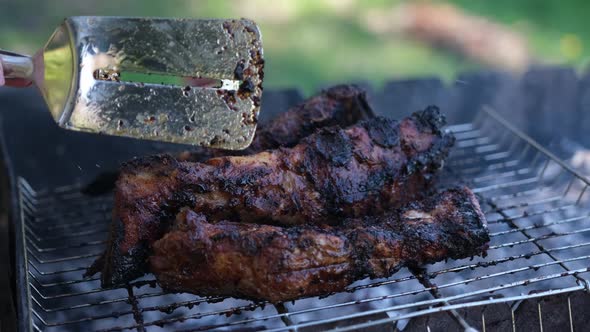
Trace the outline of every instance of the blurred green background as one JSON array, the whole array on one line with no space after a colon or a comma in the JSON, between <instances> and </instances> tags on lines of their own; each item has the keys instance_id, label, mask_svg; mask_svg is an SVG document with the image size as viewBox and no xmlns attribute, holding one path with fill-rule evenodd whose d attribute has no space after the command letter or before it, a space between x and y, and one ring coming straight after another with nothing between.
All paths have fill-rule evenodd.
<instances>
[{"instance_id":1,"label":"blurred green background","mask_svg":"<svg viewBox=\"0 0 590 332\"><path fill-rule=\"evenodd\" d=\"M482 68L481 62L445 51L416 39L401 35L377 33L370 29L367 19L370 13L387 13L394 10L403 1L373 0L256 0L252 1L222 0L201 1L191 0L150 1L144 0L63 0L45 1L23 0L0 0L0 48L30 53L41 47L53 30L65 16L83 15L159 16L170 17L246 17L254 19L261 27L267 61L265 87L298 87L307 92L326 84L348 81L370 81L378 85L389 79L434 75L450 81L460 72ZM590 52L590 33L586 25L586 14L590 12L590 1L580 0L453 0L446 2L460 9L466 14L484 17L522 35L526 41L535 64L567 64L581 70L587 65Z\"/></svg>"}]
</instances>

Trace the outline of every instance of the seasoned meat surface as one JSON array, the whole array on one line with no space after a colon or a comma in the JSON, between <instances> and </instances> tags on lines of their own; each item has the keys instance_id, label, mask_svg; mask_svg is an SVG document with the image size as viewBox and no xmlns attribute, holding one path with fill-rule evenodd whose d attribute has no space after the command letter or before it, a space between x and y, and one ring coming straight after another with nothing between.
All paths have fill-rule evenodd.
<instances>
[{"instance_id":1,"label":"seasoned meat surface","mask_svg":"<svg viewBox=\"0 0 590 332\"><path fill-rule=\"evenodd\" d=\"M362 122L344 129L337 127L321 128L291 148L280 148L248 156L230 156L213 158L203 163L181 162L169 156L155 156L137 159L124 165L117 183L109 249L98 265L103 265L102 282L106 286L127 281L144 273L151 245L165 233L174 217L183 206L208 216L211 221L230 219L234 221L283 225L324 224L337 224L345 218L376 214L419 198L427 191L433 175L440 167L454 141L453 135L440 132L445 120L436 107L429 107L399 122L380 117Z\"/></svg>"},{"instance_id":2,"label":"seasoned meat surface","mask_svg":"<svg viewBox=\"0 0 590 332\"><path fill-rule=\"evenodd\" d=\"M380 216L349 219L337 226L318 226L310 224L288 227L226 221L210 223L204 215L185 208L179 215L172 230L154 244L154 252L150 259L151 269L164 289L210 296L227 296L269 301L273 303L341 291L354 281L366 278L380 278L389 276L404 266L417 266L450 258L464 258L482 254L486 250L489 239L484 218L476 198L467 187L449 190L425 200L413 203L404 208Z\"/></svg>"},{"instance_id":3,"label":"seasoned meat surface","mask_svg":"<svg viewBox=\"0 0 590 332\"><path fill-rule=\"evenodd\" d=\"M439 137L430 125L420 127L419 116L431 117L439 111L431 109L400 122L383 118L376 118L345 129L338 127L322 128L293 148L282 148L259 153L255 155L213 158L201 164L180 164L164 175L176 183L171 183L175 195L184 194L182 205L191 207L196 211L203 213L213 220L228 218L245 222L261 222L291 225L309 223L335 223L347 216L360 216L381 212L390 207L415 199L425 188L429 176L438 169L452 142L450 136ZM142 173L129 177L135 186L138 177L159 175Z\"/></svg>"}]
</instances>

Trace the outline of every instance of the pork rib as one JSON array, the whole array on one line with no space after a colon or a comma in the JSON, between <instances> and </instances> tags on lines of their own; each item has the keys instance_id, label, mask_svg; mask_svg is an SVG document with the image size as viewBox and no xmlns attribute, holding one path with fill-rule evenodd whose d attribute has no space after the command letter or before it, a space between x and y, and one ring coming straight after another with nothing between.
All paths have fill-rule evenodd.
<instances>
[{"instance_id":1,"label":"pork rib","mask_svg":"<svg viewBox=\"0 0 590 332\"><path fill-rule=\"evenodd\" d=\"M186 209L179 214L174 229L154 244L154 254L150 257L151 269L164 289L210 296L227 296L269 301L274 303L342 291L353 282L367 277L376 278L388 277L404 266L418 266L451 258L457 259L483 254L489 240L485 220L476 198L468 188L449 189L436 196L382 216L348 220L342 225L318 227L311 225L285 227L225 221L208 223L205 216Z\"/></svg>"},{"instance_id":2,"label":"pork rib","mask_svg":"<svg viewBox=\"0 0 590 332\"><path fill-rule=\"evenodd\" d=\"M344 129L337 127L321 128L292 148L281 148L247 156L233 156L213 158L203 163L181 162L169 156L155 156L134 160L123 166L117 185L111 230L110 244L104 257L102 279L104 286L124 282L145 273L147 255L151 252L151 245L163 235L179 210L184 206L205 214L211 221L229 219L242 222L269 223L289 225L308 224L335 224L347 217L363 216L378 213L414 200L426 192L434 174L440 167L454 141L453 135L441 132L440 128L444 123L444 118L436 107L429 107L424 111L418 112L400 122L378 117Z\"/></svg>"}]
</instances>

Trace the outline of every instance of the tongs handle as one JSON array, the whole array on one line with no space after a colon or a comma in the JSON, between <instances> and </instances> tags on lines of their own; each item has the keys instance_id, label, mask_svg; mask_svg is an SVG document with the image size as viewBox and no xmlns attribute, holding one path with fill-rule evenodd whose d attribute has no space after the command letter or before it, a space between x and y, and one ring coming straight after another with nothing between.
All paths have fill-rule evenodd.
<instances>
[{"instance_id":1,"label":"tongs handle","mask_svg":"<svg viewBox=\"0 0 590 332\"><path fill-rule=\"evenodd\" d=\"M33 81L34 67L32 58L28 56L3 50L0 49L0 86L5 85L15 87L26 87L31 85Z\"/></svg>"}]
</instances>

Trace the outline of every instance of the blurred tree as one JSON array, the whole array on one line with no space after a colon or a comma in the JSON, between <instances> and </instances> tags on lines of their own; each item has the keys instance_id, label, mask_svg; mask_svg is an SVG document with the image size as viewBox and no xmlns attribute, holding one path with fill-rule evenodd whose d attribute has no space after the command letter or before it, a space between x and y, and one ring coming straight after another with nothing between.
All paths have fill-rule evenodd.
<instances>
[{"instance_id":1,"label":"blurred tree","mask_svg":"<svg viewBox=\"0 0 590 332\"><path fill-rule=\"evenodd\" d=\"M451 79L460 71L478 68L476 64L439 51L421 43L399 37L384 38L369 30L362 20L370 9L389 10L403 1L397 0L208 0L203 1L185 0L162 1L156 0L0 0L0 47L31 53L41 46L64 17L76 15L96 15L186 17L248 17L257 21L262 29L267 65L265 87L298 86L309 92L318 86L334 82L364 80L379 83L391 78L431 75ZM585 15L590 9L590 2L583 0L493 0L448 0L468 11L496 20L524 34L530 42L534 56L543 61L555 63L568 63L580 66L587 62L590 37L585 26Z\"/></svg>"}]
</instances>

